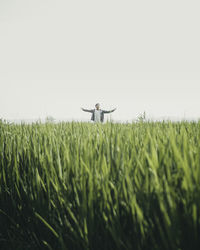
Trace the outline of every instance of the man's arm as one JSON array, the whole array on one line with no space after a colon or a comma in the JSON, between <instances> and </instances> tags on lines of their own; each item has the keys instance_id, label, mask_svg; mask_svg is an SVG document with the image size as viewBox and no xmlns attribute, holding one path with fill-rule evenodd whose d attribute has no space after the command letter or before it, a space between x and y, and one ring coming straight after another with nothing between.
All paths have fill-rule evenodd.
<instances>
[{"instance_id":1,"label":"man's arm","mask_svg":"<svg viewBox=\"0 0 200 250\"><path fill-rule=\"evenodd\" d=\"M101 110L105 113L111 113L115 111L116 109L117 108L114 109L109 111L103 110Z\"/></svg>"},{"instance_id":2,"label":"man's arm","mask_svg":"<svg viewBox=\"0 0 200 250\"><path fill-rule=\"evenodd\" d=\"M93 109L89 110L87 109L81 108L83 111L92 113L93 111Z\"/></svg>"}]
</instances>

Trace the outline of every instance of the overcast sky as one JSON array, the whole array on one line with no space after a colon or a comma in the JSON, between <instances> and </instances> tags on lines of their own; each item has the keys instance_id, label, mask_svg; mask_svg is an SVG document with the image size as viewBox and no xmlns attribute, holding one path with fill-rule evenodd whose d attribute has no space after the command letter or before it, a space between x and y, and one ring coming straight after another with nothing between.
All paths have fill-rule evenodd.
<instances>
[{"instance_id":1,"label":"overcast sky","mask_svg":"<svg viewBox=\"0 0 200 250\"><path fill-rule=\"evenodd\" d=\"M50 116L60 119L90 120L90 114L82 112L80 107L93 108L95 103L99 102L104 109L118 108L112 115L112 119L124 121L134 119L145 111L148 118L200 118L200 17L199 13L200 7L199 1L169 0L133 1L123 0L119 1L101 0L69 0L0 0L0 118L9 119L35 119Z\"/></svg>"}]
</instances>

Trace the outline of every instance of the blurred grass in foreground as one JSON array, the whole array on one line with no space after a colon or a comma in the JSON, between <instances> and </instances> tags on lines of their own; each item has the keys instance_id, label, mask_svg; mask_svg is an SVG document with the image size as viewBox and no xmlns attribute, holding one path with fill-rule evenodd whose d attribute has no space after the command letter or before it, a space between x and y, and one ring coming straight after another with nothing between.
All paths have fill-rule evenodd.
<instances>
[{"instance_id":1,"label":"blurred grass in foreground","mask_svg":"<svg viewBox=\"0 0 200 250\"><path fill-rule=\"evenodd\" d=\"M89 249L93 250L142 249L162 250L183 249L200 249L200 122L140 122L129 124L115 124L109 123L101 124L79 123L74 122L53 124L49 123L37 123L29 125L23 124L17 125L0 121L0 249L59 249Z\"/></svg>"}]
</instances>

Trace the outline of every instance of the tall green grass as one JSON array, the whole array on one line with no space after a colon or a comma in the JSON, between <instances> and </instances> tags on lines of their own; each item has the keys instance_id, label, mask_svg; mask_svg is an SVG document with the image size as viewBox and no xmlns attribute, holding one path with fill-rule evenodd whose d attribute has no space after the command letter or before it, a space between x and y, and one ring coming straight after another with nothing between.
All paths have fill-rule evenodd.
<instances>
[{"instance_id":1,"label":"tall green grass","mask_svg":"<svg viewBox=\"0 0 200 250\"><path fill-rule=\"evenodd\" d=\"M181 250L200 249L200 122L141 122L130 124L96 124L72 122L55 124L47 123L43 124L39 123L29 125L23 124L17 125L0 121L0 249L46 249L71 250L75 249L108 250L126 249Z\"/></svg>"}]
</instances>

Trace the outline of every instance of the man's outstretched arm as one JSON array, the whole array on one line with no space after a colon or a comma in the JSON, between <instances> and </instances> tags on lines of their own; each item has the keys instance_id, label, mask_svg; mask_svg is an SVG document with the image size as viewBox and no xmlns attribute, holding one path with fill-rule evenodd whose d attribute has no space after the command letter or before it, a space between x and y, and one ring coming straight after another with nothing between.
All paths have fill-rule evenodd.
<instances>
[{"instance_id":1,"label":"man's outstretched arm","mask_svg":"<svg viewBox=\"0 0 200 250\"><path fill-rule=\"evenodd\" d=\"M82 108L81 108L83 111L92 113L94 111L92 109L90 110Z\"/></svg>"},{"instance_id":2,"label":"man's outstretched arm","mask_svg":"<svg viewBox=\"0 0 200 250\"><path fill-rule=\"evenodd\" d=\"M116 109L117 108L114 109L109 111L103 110L104 113L111 113L115 111Z\"/></svg>"}]
</instances>

